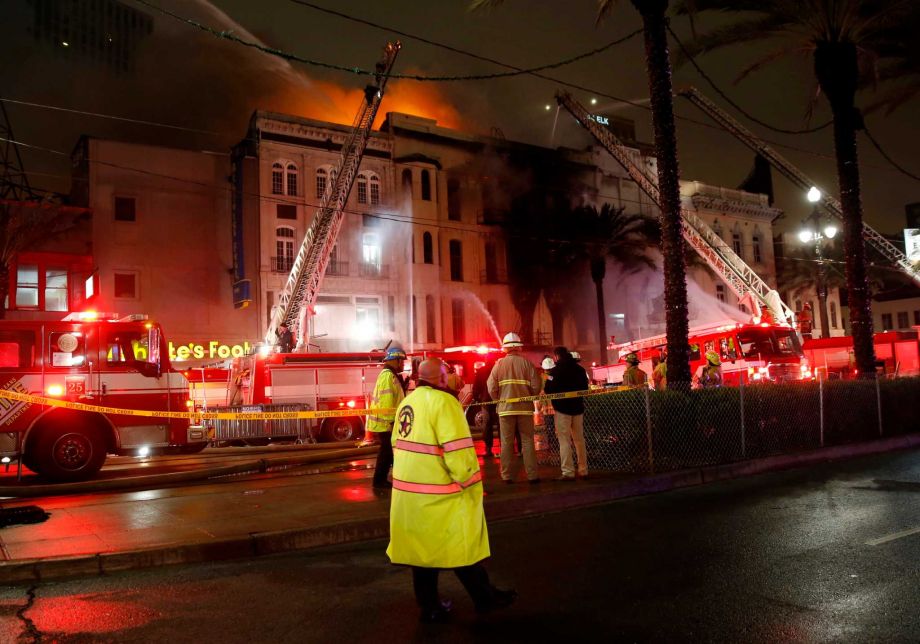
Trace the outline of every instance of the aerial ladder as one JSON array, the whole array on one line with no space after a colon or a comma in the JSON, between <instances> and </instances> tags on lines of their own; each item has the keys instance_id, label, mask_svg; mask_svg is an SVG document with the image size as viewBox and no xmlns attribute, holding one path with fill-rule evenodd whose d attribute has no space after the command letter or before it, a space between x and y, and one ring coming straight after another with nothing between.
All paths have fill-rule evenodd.
<instances>
[{"instance_id":1,"label":"aerial ladder","mask_svg":"<svg viewBox=\"0 0 920 644\"><path fill-rule=\"evenodd\" d=\"M275 345L277 329L283 324L291 330L297 339L297 351L303 351L308 345L308 318L313 308L344 219L344 210L371 132L372 126L383 96L387 80L401 46L400 41L387 43L382 58L375 67L375 84L365 87L364 100L355 118L348 136L342 147L340 159L331 179L331 186L326 191L307 231L272 314L264 340L267 346Z\"/></svg>"},{"instance_id":2,"label":"aerial ladder","mask_svg":"<svg viewBox=\"0 0 920 644\"><path fill-rule=\"evenodd\" d=\"M708 265L732 290L742 303L749 305L755 317L762 317L764 309L768 311L775 322L793 325L795 318L793 311L783 302L778 292L761 279L732 248L695 213L681 208L682 234L690 246L706 261ZM651 177L633 161L622 142L608 129L596 121L592 114L566 92L559 90L556 94L556 100L618 161L640 188L660 208L660 193L656 177Z\"/></svg>"},{"instance_id":3,"label":"aerial ladder","mask_svg":"<svg viewBox=\"0 0 920 644\"><path fill-rule=\"evenodd\" d=\"M736 120L703 95L694 86L678 92L678 95L685 97L704 112L725 130L737 138L750 149L764 158L803 192L817 185L795 166L765 143ZM901 269L920 285L920 270L911 263L905 254L882 235L863 222L862 227L864 240L886 259ZM842 221L844 219L842 205L826 191L821 191L820 203L828 213Z\"/></svg>"}]
</instances>

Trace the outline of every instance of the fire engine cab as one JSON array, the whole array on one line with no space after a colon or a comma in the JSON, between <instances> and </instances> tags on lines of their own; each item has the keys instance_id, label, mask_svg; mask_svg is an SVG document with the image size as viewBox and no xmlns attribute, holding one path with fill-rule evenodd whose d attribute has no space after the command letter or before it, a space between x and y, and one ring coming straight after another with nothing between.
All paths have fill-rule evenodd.
<instances>
[{"instance_id":1,"label":"fire engine cab","mask_svg":"<svg viewBox=\"0 0 920 644\"><path fill-rule=\"evenodd\" d=\"M139 314L120 318L114 314L74 313L59 321L0 321L0 387L6 390L104 407L159 411L187 411L188 385L182 374L171 368L162 327ZM133 416L69 409L0 398L0 458L19 459L30 469L53 481L87 480L100 469L108 453L145 455L169 450L198 451L207 445L206 431L184 419Z\"/></svg>"},{"instance_id":2,"label":"fire engine cab","mask_svg":"<svg viewBox=\"0 0 920 644\"><path fill-rule=\"evenodd\" d=\"M228 369L197 369L186 372L193 402L197 408L212 411L258 412L366 409L379 372L382 366L383 352L373 351L364 353L257 353L233 359ZM311 442L317 440L340 442L357 440L364 435L364 418L360 415L321 419L316 422L310 419L242 421L206 420L212 442L254 445L275 441Z\"/></svg>"},{"instance_id":3,"label":"fire engine cab","mask_svg":"<svg viewBox=\"0 0 920 644\"><path fill-rule=\"evenodd\" d=\"M716 351L722 360L723 381L726 386L737 386L743 379L745 383L773 381L777 382L810 379L814 376L804 357L794 330L789 326L766 323L746 324L728 322L720 324L693 328L689 332L691 374L695 372L707 362L705 356L708 351ZM618 352L619 360L616 364L593 367L593 380L610 385L621 384L626 367L625 356L634 352L640 357L640 368L646 372L651 380L653 358L659 358L666 345L666 335L660 335L644 339L610 346Z\"/></svg>"}]
</instances>

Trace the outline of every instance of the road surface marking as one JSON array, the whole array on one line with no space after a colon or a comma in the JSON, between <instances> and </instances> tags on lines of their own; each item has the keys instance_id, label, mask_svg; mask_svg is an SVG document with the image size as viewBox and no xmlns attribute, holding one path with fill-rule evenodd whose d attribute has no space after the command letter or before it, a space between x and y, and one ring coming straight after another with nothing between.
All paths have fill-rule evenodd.
<instances>
[{"instance_id":1,"label":"road surface marking","mask_svg":"<svg viewBox=\"0 0 920 644\"><path fill-rule=\"evenodd\" d=\"M867 541L865 545L875 546L918 533L920 533L920 527L912 528Z\"/></svg>"}]
</instances>

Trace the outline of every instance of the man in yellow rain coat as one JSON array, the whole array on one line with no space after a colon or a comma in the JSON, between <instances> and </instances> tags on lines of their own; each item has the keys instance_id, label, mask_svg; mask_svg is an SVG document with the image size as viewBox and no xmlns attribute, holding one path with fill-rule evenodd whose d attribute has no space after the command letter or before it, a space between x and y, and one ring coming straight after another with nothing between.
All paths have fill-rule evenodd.
<instances>
[{"instance_id":1,"label":"man in yellow rain coat","mask_svg":"<svg viewBox=\"0 0 920 644\"><path fill-rule=\"evenodd\" d=\"M460 403L445 389L448 377L446 365L438 359L429 359L420 364L418 387L398 406L393 435L394 460L393 487L390 514L390 541L387 553L392 563L412 566L415 595L421 611L421 622L438 622L446 620L452 604L439 598L438 575L441 569L452 569L473 600L476 611L482 613L510 605L516 596L516 592L499 590L492 586L481 562L491 555L483 506L483 493L480 470L469 428Z\"/></svg>"},{"instance_id":2,"label":"man in yellow rain coat","mask_svg":"<svg viewBox=\"0 0 920 644\"><path fill-rule=\"evenodd\" d=\"M376 434L380 443L373 480L373 487L377 489L387 489L391 487L388 477L393 461L392 443L391 439L395 414L395 409L404 398L405 390L401 375L407 355L401 348L391 347L387 351L383 361L384 367L378 376L371 400L371 413L368 417L366 427L367 431Z\"/></svg>"}]
</instances>

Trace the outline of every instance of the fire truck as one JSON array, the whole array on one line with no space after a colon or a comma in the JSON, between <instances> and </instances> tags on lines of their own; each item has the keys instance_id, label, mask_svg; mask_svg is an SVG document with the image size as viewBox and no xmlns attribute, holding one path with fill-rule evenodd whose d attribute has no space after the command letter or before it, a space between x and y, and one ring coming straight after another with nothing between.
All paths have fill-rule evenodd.
<instances>
[{"instance_id":1,"label":"fire truck","mask_svg":"<svg viewBox=\"0 0 920 644\"><path fill-rule=\"evenodd\" d=\"M228 368L205 368L185 371L190 390L190 397L196 409L212 411L258 412L367 409L382 363L383 351L373 351L364 353L257 353L233 359ZM323 419L261 420L204 420L212 443L258 445L279 441L313 442L318 441L344 442L360 439L364 433L364 416L358 415Z\"/></svg>"},{"instance_id":2,"label":"fire truck","mask_svg":"<svg viewBox=\"0 0 920 644\"><path fill-rule=\"evenodd\" d=\"M182 373L170 367L166 341L161 326L142 315L119 317L113 314L73 313L59 321L0 321L0 375L3 389L30 395L111 408L188 412L188 384ZM108 453L144 455L166 451L195 452L207 446L206 430L185 419L136 416L78 410L0 398L0 456L5 464L18 458L30 469L55 482L89 479L102 467Z\"/></svg>"},{"instance_id":3,"label":"fire truck","mask_svg":"<svg viewBox=\"0 0 920 644\"><path fill-rule=\"evenodd\" d=\"M920 376L920 343L918 339L920 327L914 327L914 331L889 331L874 334L874 341L877 371L887 375L900 376ZM825 378L848 378L857 376L853 354L853 341L851 336L808 339L803 344L803 352L816 371L822 371Z\"/></svg>"},{"instance_id":4,"label":"fire truck","mask_svg":"<svg viewBox=\"0 0 920 644\"><path fill-rule=\"evenodd\" d=\"M745 383L758 382L784 382L813 378L813 373L799 346L794 329L788 326L766 323L741 323L727 322L721 324L692 328L689 335L691 372L695 372L706 363L705 353L709 351L716 351L721 357L724 385L737 386L743 378ZM666 335L660 335L627 343L612 345L611 349L618 351L619 361L611 365L593 367L593 377L595 381L611 385L621 384L626 366L625 357L634 352L640 357L640 366L651 378L653 358L659 358L666 345Z\"/></svg>"}]
</instances>

